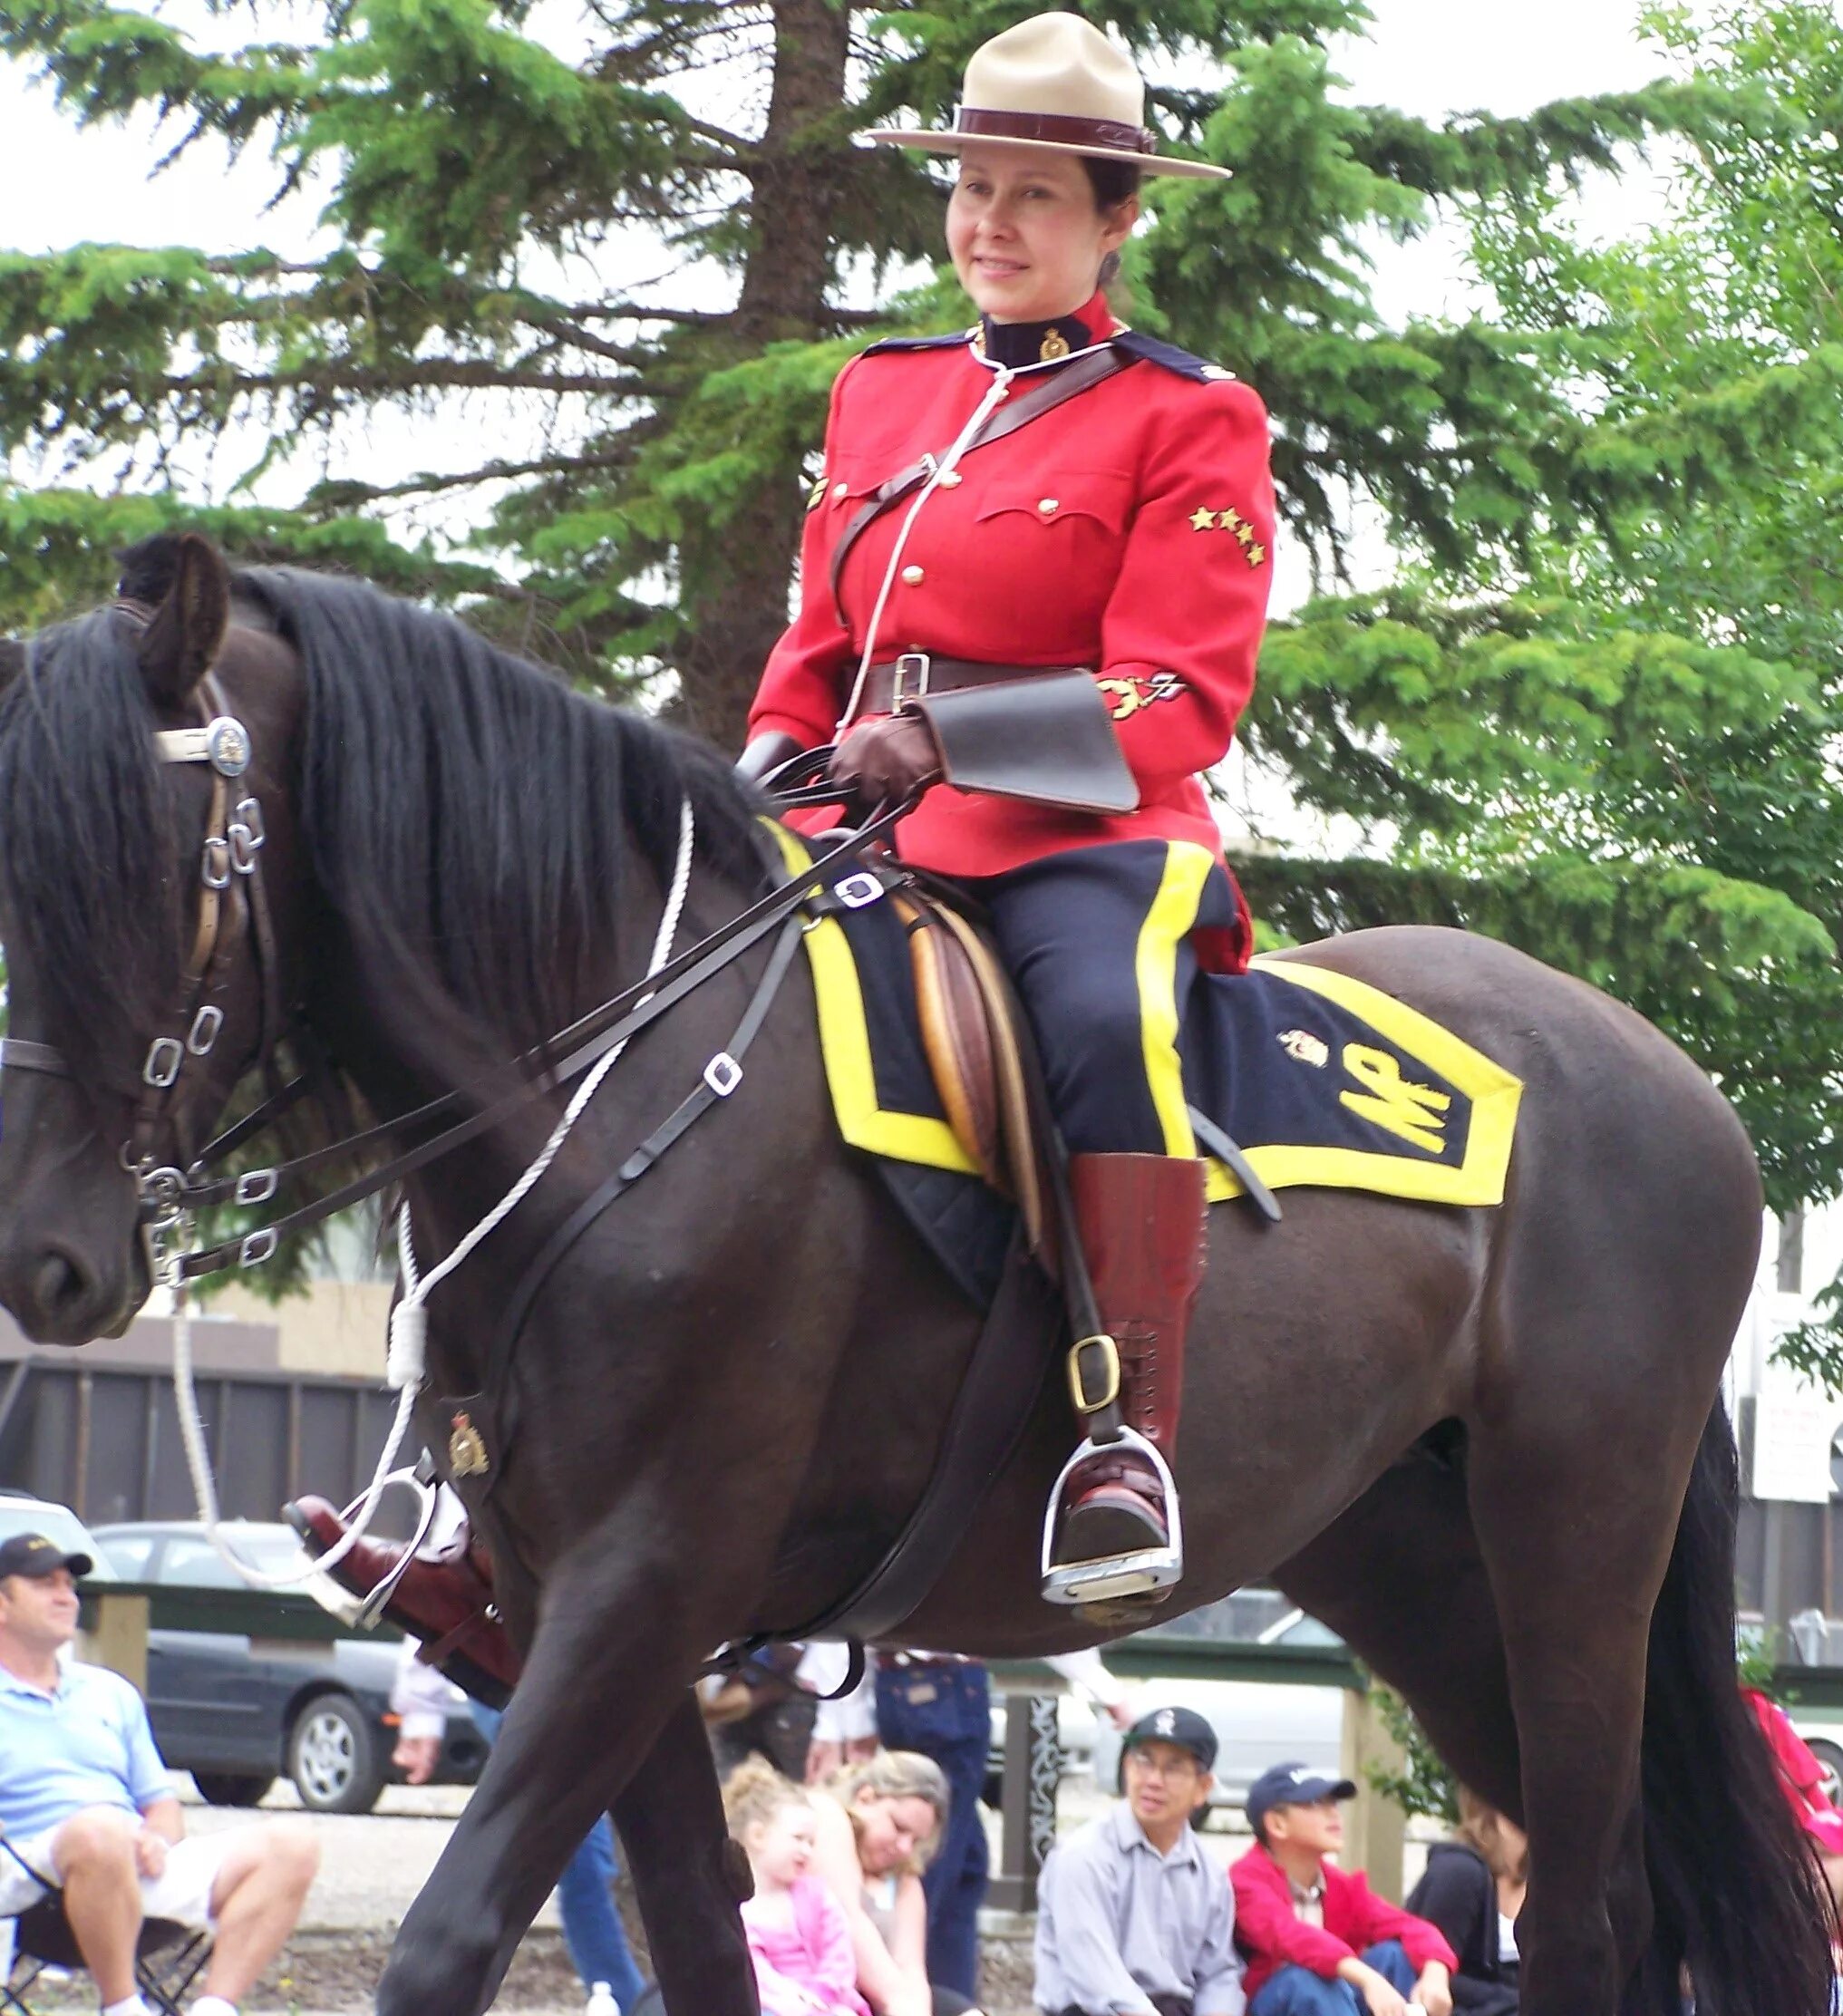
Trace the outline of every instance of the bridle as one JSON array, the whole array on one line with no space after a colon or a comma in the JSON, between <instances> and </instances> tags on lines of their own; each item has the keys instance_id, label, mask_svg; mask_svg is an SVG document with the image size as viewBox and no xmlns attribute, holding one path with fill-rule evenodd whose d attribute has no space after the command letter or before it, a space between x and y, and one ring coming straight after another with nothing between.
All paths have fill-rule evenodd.
<instances>
[{"instance_id":1,"label":"bridle","mask_svg":"<svg viewBox=\"0 0 1843 2016\"><path fill-rule=\"evenodd\" d=\"M887 836L908 808L908 800L886 806L839 844L816 857L797 882L781 882L687 950L507 1065L501 1085L455 1089L396 1117L286 1161L230 1176L212 1173L306 1098L332 1069L303 1030L316 1060L209 1143L182 1168L155 1153L187 1065L211 1056L226 1022L218 1002L236 945L247 939L258 972L262 1003L258 1045L249 1066L269 1073L285 1029L278 954L261 865L267 826L254 793L230 800L254 757L253 737L228 708L213 669L199 683L203 719L192 728L155 732L156 753L163 763L208 763L213 786L200 855L200 913L178 1003L149 1046L121 1165L137 1182L141 1226L151 1283L180 1293L193 1281L231 1268L261 1266L286 1239L387 1188L504 1122L533 1100L578 1077L772 933L818 906L858 907L884 895L885 880L863 864L862 849ZM180 1250L194 1213L222 1205L258 1206L332 1165L364 1156L445 1120L451 1123L337 1188L247 1234L202 1249ZM822 771L829 749L810 751L775 774L773 798L781 807L837 802L840 793L806 780ZM674 1139L694 1114L733 1091L742 1074L728 1050L708 1061L697 1089L666 1124ZM0 1067L76 1080L69 1060L54 1044L0 1037ZM772 982L744 1020L757 1026L789 965L782 956L769 966ZM123 601L114 606L143 626L151 617L146 606ZM647 1142L641 1153L656 1156L664 1143ZM233 911L242 918L243 931L227 927Z\"/></svg>"},{"instance_id":2,"label":"bridle","mask_svg":"<svg viewBox=\"0 0 1843 2016\"><path fill-rule=\"evenodd\" d=\"M271 906L261 868L267 826L254 791L239 790L253 758L253 739L244 723L232 713L214 670L208 670L197 688L201 718L195 726L154 732L155 754L162 765L205 765L209 772L210 796L199 855L198 921L182 970L179 997L149 1044L120 1161L140 1186L143 1223L166 1221L182 1198L185 1178L176 1165L160 1163L156 1153L186 1068L211 1058L225 1025L224 994L238 945L247 942L260 990L260 1022L254 1065L268 1072L283 1032L279 962ZM53 1044L7 1036L0 1039L0 1066L73 1080L70 1060ZM116 611L144 629L153 613L143 604L119 600Z\"/></svg>"}]
</instances>

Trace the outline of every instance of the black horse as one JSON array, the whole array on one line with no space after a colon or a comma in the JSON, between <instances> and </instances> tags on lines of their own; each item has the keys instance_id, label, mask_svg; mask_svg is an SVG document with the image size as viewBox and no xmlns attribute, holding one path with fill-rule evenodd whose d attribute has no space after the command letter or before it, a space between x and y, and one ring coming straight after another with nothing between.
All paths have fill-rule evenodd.
<instances>
[{"instance_id":1,"label":"black horse","mask_svg":"<svg viewBox=\"0 0 1843 2016\"><path fill-rule=\"evenodd\" d=\"M1529 1830L1531 1881L1519 1931L1528 2016L1675 2011L1682 1963L1710 2016L1822 2016L1831 1984L1820 1887L1733 1684L1733 1456L1717 1383L1753 1274L1762 1200L1747 1140L1702 1074L1635 1014L1499 945L1450 932L1389 929L1299 952L1396 993L1516 1071L1527 1084L1508 1197L1492 1212L1295 1190L1282 1225L1260 1232L1233 1206L1216 1212L1179 1474L1189 1527L1187 1605L1266 1575L1329 1623L1411 1701L1450 1764ZM226 1033L176 1084L159 1114L161 1158L184 1162L266 1042L266 990L383 1117L480 1078L643 970L687 802L698 840L681 944L729 918L761 887L756 806L712 751L579 696L464 629L351 582L263 568L231 577L211 546L191 536L131 555L121 606L47 630L0 668L0 904L15 1041L55 1042L72 1075L7 1070L0 1152L0 1297L34 1338L73 1343L122 1328L149 1289L123 1144L147 1136L142 1059L172 1014L199 920L199 848L214 809L205 768L157 762L152 735L195 722L208 667L254 741L247 788L266 809L270 971L242 938L212 983ZM377 2002L393 2016L455 2016L488 2006L514 1947L594 1814L612 1805L626 1841L666 1998L689 2016L744 2016L755 2007L714 1779L689 1679L719 1642L814 1616L873 1565L927 1478L977 1320L832 1129L805 974L797 966L732 1095L577 1244L531 1307L513 1369L521 1431L490 1475L461 1486L492 1547L525 1673L499 1744L428 1888L404 1921ZM758 947L635 1042L550 1174L432 1302L431 1391L472 1391L507 1289L580 1197L677 1103L733 1029L767 957ZM1069 1649L1103 1633L1037 1598L1033 1542L1070 1426L1053 1390L907 1639L998 1657ZM468 1231L522 1170L553 1116L535 1109L418 1175L408 1187L424 1266Z\"/></svg>"}]
</instances>

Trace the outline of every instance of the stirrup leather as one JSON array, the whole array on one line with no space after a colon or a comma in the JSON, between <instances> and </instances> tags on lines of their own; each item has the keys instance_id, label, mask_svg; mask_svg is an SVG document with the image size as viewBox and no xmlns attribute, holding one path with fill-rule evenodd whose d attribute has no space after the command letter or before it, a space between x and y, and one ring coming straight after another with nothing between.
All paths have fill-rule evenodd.
<instances>
[{"instance_id":1,"label":"stirrup leather","mask_svg":"<svg viewBox=\"0 0 1843 2016\"><path fill-rule=\"evenodd\" d=\"M1063 1604L1082 1604L1143 1595L1170 1587L1183 1577L1182 1517L1174 1478L1163 1455L1155 1445L1133 1429L1122 1426L1115 1439L1104 1443L1084 1439L1063 1466L1050 1494L1043 1524L1040 1560L1040 1588L1044 1600ZM1155 1475L1163 1494L1168 1534L1167 1544L1082 1562L1057 1562L1054 1552L1063 1509L1064 1492L1077 1469L1094 1456L1128 1448L1144 1459Z\"/></svg>"}]
</instances>

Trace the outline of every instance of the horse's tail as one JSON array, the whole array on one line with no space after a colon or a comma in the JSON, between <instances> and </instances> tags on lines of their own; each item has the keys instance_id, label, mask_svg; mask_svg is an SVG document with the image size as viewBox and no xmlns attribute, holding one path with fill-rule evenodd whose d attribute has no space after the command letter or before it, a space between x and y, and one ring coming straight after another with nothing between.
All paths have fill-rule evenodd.
<instances>
[{"instance_id":1,"label":"horse's tail","mask_svg":"<svg viewBox=\"0 0 1843 2016\"><path fill-rule=\"evenodd\" d=\"M1719 1402L1703 1433L1652 1627L1643 1742L1643 1783L1646 1862L1655 1915L1653 1942L1623 2005L1623 2016L1675 2016L1684 2007L1679 1976L1687 1965L1699 2016L1828 2016L1835 1987L1830 1939L1833 1909L1820 1867L1779 1781L1777 1767L1738 1688L1735 1658L1735 1536L1739 1466L1726 1411Z\"/></svg>"}]
</instances>

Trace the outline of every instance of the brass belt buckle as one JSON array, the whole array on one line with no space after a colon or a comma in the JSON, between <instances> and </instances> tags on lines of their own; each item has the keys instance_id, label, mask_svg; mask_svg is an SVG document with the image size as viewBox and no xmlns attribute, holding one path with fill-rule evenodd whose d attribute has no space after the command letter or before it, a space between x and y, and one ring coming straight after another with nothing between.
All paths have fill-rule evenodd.
<instances>
[{"instance_id":1,"label":"brass belt buckle","mask_svg":"<svg viewBox=\"0 0 1843 2016\"><path fill-rule=\"evenodd\" d=\"M924 697L928 693L932 656L925 652L907 652L899 654L893 664L890 712L899 712L907 698ZM912 674L916 682L912 689L907 683Z\"/></svg>"},{"instance_id":2,"label":"brass belt buckle","mask_svg":"<svg viewBox=\"0 0 1843 2016\"><path fill-rule=\"evenodd\" d=\"M1120 1397L1121 1381L1120 1353L1113 1336L1101 1333L1075 1341L1068 1355L1067 1369L1073 1406L1080 1415L1092 1414L1111 1406ZM1093 1369L1099 1372L1104 1390L1096 1397L1090 1397L1088 1377L1090 1367L1083 1354L1092 1352L1099 1362Z\"/></svg>"}]
</instances>

